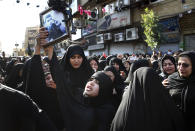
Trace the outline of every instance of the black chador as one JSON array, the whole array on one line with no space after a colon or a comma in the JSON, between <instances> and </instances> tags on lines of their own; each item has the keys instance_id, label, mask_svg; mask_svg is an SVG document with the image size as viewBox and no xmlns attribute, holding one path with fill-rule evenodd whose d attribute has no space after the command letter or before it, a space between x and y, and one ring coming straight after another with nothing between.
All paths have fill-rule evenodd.
<instances>
[{"instance_id":1,"label":"black chador","mask_svg":"<svg viewBox=\"0 0 195 131\"><path fill-rule=\"evenodd\" d=\"M152 68L147 67L143 67L135 71L133 80L125 95L123 97L122 101L114 118L111 127L111 131L184 131L183 124L183 120L180 113L176 109L176 107L174 103L170 97L167 91L162 87L160 79L158 75Z\"/></svg>"},{"instance_id":2,"label":"black chador","mask_svg":"<svg viewBox=\"0 0 195 131\"><path fill-rule=\"evenodd\" d=\"M93 109L86 104L85 104L83 95L84 89L86 83L89 79L93 72L93 70L88 63L83 50L79 45L71 45L67 50L66 55L65 53L64 57L60 63L59 64L56 56L54 52L50 65L52 73L52 77L53 77L56 83L57 92L61 108L62 113L64 118L66 131L87 131L91 130L92 125L94 117ZM76 69L75 69L71 66L70 61L71 56L76 55L74 54L79 54L83 59L83 61L80 67Z\"/></svg>"},{"instance_id":3,"label":"black chador","mask_svg":"<svg viewBox=\"0 0 195 131\"><path fill-rule=\"evenodd\" d=\"M44 74L41 61L41 56L39 55L34 55L30 60L29 59L25 65L24 72L25 79L24 82L26 87L25 90L25 91L38 105L38 106L46 112L51 120L55 125L57 128L58 129L63 129L64 127L63 119L61 113L57 96L56 89L51 88L46 85Z\"/></svg>"},{"instance_id":4,"label":"black chador","mask_svg":"<svg viewBox=\"0 0 195 131\"><path fill-rule=\"evenodd\" d=\"M138 69L141 67L149 67L150 65L149 61L146 59L142 59L138 60L132 63L130 69L128 76L125 81L125 83L129 84L133 79L133 73Z\"/></svg>"}]
</instances>

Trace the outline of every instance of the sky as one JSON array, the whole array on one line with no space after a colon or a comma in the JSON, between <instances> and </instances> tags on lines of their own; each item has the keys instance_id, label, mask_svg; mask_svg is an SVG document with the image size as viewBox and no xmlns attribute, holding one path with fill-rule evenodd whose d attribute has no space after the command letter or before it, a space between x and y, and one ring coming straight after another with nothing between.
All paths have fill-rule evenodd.
<instances>
[{"instance_id":1,"label":"sky","mask_svg":"<svg viewBox=\"0 0 195 131\"><path fill-rule=\"evenodd\" d=\"M20 0L20 3L17 3L16 0L0 0L0 39L2 51L5 51L6 54L12 54L13 48L17 48L15 46L16 43L19 44L18 48L22 48L22 44L24 41L25 35L25 31L26 27L32 27L36 26L40 24L39 13L43 11L47 6L48 8L47 1L48 0ZM38 7L37 9L36 5L40 5L39 9ZM28 5L27 7L27 3L30 3L29 7Z\"/></svg>"}]
</instances>

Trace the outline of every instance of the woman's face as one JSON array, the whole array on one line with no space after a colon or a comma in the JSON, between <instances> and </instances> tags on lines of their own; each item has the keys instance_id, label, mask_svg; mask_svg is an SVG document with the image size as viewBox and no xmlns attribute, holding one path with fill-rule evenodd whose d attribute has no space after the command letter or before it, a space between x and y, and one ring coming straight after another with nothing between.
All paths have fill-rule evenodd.
<instances>
[{"instance_id":1,"label":"woman's face","mask_svg":"<svg viewBox=\"0 0 195 131\"><path fill-rule=\"evenodd\" d=\"M51 74L48 74L45 78L47 87L50 87L55 89L56 87L56 85L52 78Z\"/></svg>"},{"instance_id":2,"label":"woman's face","mask_svg":"<svg viewBox=\"0 0 195 131\"><path fill-rule=\"evenodd\" d=\"M179 57L178 62L178 67L177 65L178 71L181 77L185 77L186 78L190 76L192 72L192 64L190 59L186 57Z\"/></svg>"},{"instance_id":3,"label":"woman's face","mask_svg":"<svg viewBox=\"0 0 195 131\"><path fill-rule=\"evenodd\" d=\"M168 74L169 75L175 72L175 66L172 62L171 60L167 59L165 61L164 59L163 66L162 64L164 72Z\"/></svg>"},{"instance_id":4,"label":"woman's face","mask_svg":"<svg viewBox=\"0 0 195 131\"><path fill-rule=\"evenodd\" d=\"M85 87L85 89L84 94L88 96L89 97L94 97L98 96L99 92L99 81L95 79L91 78L93 79L90 79L90 81L88 81Z\"/></svg>"},{"instance_id":5,"label":"woman's face","mask_svg":"<svg viewBox=\"0 0 195 131\"><path fill-rule=\"evenodd\" d=\"M80 67L83 61L83 57L81 55L77 54L73 55L70 59L70 63L72 67L76 69Z\"/></svg>"},{"instance_id":6,"label":"woman's face","mask_svg":"<svg viewBox=\"0 0 195 131\"><path fill-rule=\"evenodd\" d=\"M98 70L98 65L96 61L95 60L91 60L90 63L91 67L93 68L95 72Z\"/></svg>"},{"instance_id":7,"label":"woman's face","mask_svg":"<svg viewBox=\"0 0 195 131\"><path fill-rule=\"evenodd\" d=\"M124 67L125 67L128 72L130 68L130 64L128 62L124 62Z\"/></svg>"},{"instance_id":8,"label":"woman's face","mask_svg":"<svg viewBox=\"0 0 195 131\"><path fill-rule=\"evenodd\" d=\"M119 65L116 63L111 64L114 66L117 71L119 71Z\"/></svg>"}]
</instances>

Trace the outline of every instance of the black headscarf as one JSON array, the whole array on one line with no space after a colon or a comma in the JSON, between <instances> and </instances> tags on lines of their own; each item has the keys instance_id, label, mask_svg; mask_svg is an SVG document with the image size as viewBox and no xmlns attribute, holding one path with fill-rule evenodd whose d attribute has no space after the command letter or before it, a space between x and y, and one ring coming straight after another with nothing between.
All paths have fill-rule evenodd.
<instances>
[{"instance_id":1,"label":"black headscarf","mask_svg":"<svg viewBox=\"0 0 195 131\"><path fill-rule=\"evenodd\" d=\"M115 57L111 59L109 63L110 67L111 66L115 63L119 65L119 71L125 71L126 74L126 70L122 62L122 60L116 57Z\"/></svg>"},{"instance_id":2,"label":"black headscarf","mask_svg":"<svg viewBox=\"0 0 195 131\"><path fill-rule=\"evenodd\" d=\"M98 72L99 70L99 62L97 57L96 56L92 56L88 58L89 64L92 60L96 61L96 62L98 66Z\"/></svg>"},{"instance_id":3,"label":"black headscarf","mask_svg":"<svg viewBox=\"0 0 195 131\"><path fill-rule=\"evenodd\" d=\"M88 58L89 63L93 60L95 60L98 65L99 65L99 62L97 57L96 56L92 56Z\"/></svg>"},{"instance_id":4,"label":"black headscarf","mask_svg":"<svg viewBox=\"0 0 195 131\"><path fill-rule=\"evenodd\" d=\"M173 102L163 86L162 87L161 81L157 73L151 68L145 67L143 67L139 69L134 73L133 83L132 81L131 85L131 89L129 88L128 87L127 92L123 98L111 126L111 131L166 131L184 131L183 122L181 115L176 109L174 102Z\"/></svg>"},{"instance_id":5,"label":"black headscarf","mask_svg":"<svg viewBox=\"0 0 195 131\"><path fill-rule=\"evenodd\" d=\"M98 69L99 67L99 71L104 70L104 69L106 65L106 60L100 60L99 65Z\"/></svg>"},{"instance_id":6,"label":"black headscarf","mask_svg":"<svg viewBox=\"0 0 195 131\"><path fill-rule=\"evenodd\" d=\"M119 72L116 71L115 67L111 66L106 66L104 70L105 71L110 71L114 74L115 78L113 84L113 88L115 89L116 93L117 94L113 94L113 99L112 99L114 106L115 104L116 109L117 109L121 101L124 90L126 85L125 86L124 81L120 75Z\"/></svg>"},{"instance_id":7,"label":"black headscarf","mask_svg":"<svg viewBox=\"0 0 195 131\"><path fill-rule=\"evenodd\" d=\"M93 73L93 70L90 65L89 62L88 62L83 50L79 45L70 45L67 49L67 51L60 63L60 64L64 71L65 71L69 74L69 78L72 85L72 87L81 88L83 88L83 90L86 83L90 77ZM78 69L74 69L70 63L70 58L74 55L76 54L80 54L83 59L83 61L81 65Z\"/></svg>"},{"instance_id":8,"label":"black headscarf","mask_svg":"<svg viewBox=\"0 0 195 131\"><path fill-rule=\"evenodd\" d=\"M22 82L23 78L22 76L19 76L19 73L22 69L23 71L24 64L23 63L19 63L15 65L15 67L14 65L12 69L5 79L5 84L10 87L12 88L16 88L15 89L19 86L17 85L20 84Z\"/></svg>"},{"instance_id":9,"label":"black headscarf","mask_svg":"<svg viewBox=\"0 0 195 131\"><path fill-rule=\"evenodd\" d=\"M104 72L100 71L99 71L95 73L90 77L93 78L99 81L99 91L98 96L97 96L93 98L91 99L93 99L92 104L98 106L96 105L101 105L109 102L110 99L112 95L112 81L109 76L107 76Z\"/></svg>"},{"instance_id":10,"label":"black headscarf","mask_svg":"<svg viewBox=\"0 0 195 131\"><path fill-rule=\"evenodd\" d=\"M160 61L156 60L152 62L152 68L156 71L158 72L159 68L159 62Z\"/></svg>"},{"instance_id":11,"label":"black headscarf","mask_svg":"<svg viewBox=\"0 0 195 131\"><path fill-rule=\"evenodd\" d=\"M109 65L111 59L114 57L116 58L116 55L109 55L106 59L106 65Z\"/></svg>"},{"instance_id":12,"label":"black headscarf","mask_svg":"<svg viewBox=\"0 0 195 131\"><path fill-rule=\"evenodd\" d=\"M121 76L120 75L113 66L106 66L104 70L105 71L110 71L114 74L115 78L113 84L114 88L116 89L117 93L121 95L123 93L124 87L124 82Z\"/></svg>"},{"instance_id":13,"label":"black headscarf","mask_svg":"<svg viewBox=\"0 0 195 131\"><path fill-rule=\"evenodd\" d=\"M191 60L192 66L192 71L191 75L187 78L180 77L179 73L178 72L174 73L168 77L169 84L168 89L169 87L169 92L173 99L177 105L177 106L184 114L186 120L187 128L188 126L188 131L191 131L195 129L195 67L194 69L195 63L195 52L191 51L187 51L180 54L179 57L187 57Z\"/></svg>"},{"instance_id":14,"label":"black headscarf","mask_svg":"<svg viewBox=\"0 0 195 131\"><path fill-rule=\"evenodd\" d=\"M132 63L130 69L128 76L125 81L125 83L129 83L128 84L133 80L133 73L138 69L141 67L149 67L150 65L149 61L146 59L141 59L139 60L138 60Z\"/></svg>"},{"instance_id":15,"label":"black headscarf","mask_svg":"<svg viewBox=\"0 0 195 131\"><path fill-rule=\"evenodd\" d=\"M99 81L99 92L98 96L91 99L91 104L92 104L94 108L95 122L97 128L90 131L109 131L110 127L110 125L114 116L115 112L115 108L114 107L111 103L112 94L113 90L112 85L113 83L110 77L108 76L103 72L101 71L99 71L92 75L92 79L93 78Z\"/></svg>"},{"instance_id":16,"label":"black headscarf","mask_svg":"<svg viewBox=\"0 0 195 131\"><path fill-rule=\"evenodd\" d=\"M161 72L160 76L164 78L165 80L168 76L168 75L163 69L163 64L165 60L169 60L174 64L175 68L175 71L177 69L176 64L175 58L174 57L169 55L165 55L161 60L160 63L161 68Z\"/></svg>"}]
</instances>

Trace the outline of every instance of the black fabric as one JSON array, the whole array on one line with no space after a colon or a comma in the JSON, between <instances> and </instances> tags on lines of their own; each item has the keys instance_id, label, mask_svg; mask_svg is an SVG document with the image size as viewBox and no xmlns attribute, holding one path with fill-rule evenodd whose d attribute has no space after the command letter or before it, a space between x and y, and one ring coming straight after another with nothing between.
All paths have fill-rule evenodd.
<instances>
[{"instance_id":1,"label":"black fabric","mask_svg":"<svg viewBox=\"0 0 195 131\"><path fill-rule=\"evenodd\" d=\"M56 90L46 86L44 74L42 67L41 59L40 55L34 55L27 63L27 69L29 68L31 69L24 72L28 73L24 76L28 76L28 81L26 78L26 93L37 103L40 108L44 110L55 125L59 130L64 128L64 124L63 119L59 105Z\"/></svg>"},{"instance_id":2,"label":"black fabric","mask_svg":"<svg viewBox=\"0 0 195 131\"><path fill-rule=\"evenodd\" d=\"M49 59L46 55L43 59L43 61L47 62L48 63L51 61Z\"/></svg>"},{"instance_id":3,"label":"black fabric","mask_svg":"<svg viewBox=\"0 0 195 131\"><path fill-rule=\"evenodd\" d=\"M95 124L97 126L90 131L108 131L110 130L110 126L114 116L115 112L115 107L114 109L113 105L109 104L103 104L105 105L100 105L95 107L94 111L95 117Z\"/></svg>"},{"instance_id":4,"label":"black fabric","mask_svg":"<svg viewBox=\"0 0 195 131\"><path fill-rule=\"evenodd\" d=\"M9 61L5 68L6 75L8 75L11 71L14 65L17 60L18 59L13 58L10 62Z\"/></svg>"},{"instance_id":5,"label":"black fabric","mask_svg":"<svg viewBox=\"0 0 195 131\"><path fill-rule=\"evenodd\" d=\"M149 67L149 65L150 65L148 60L146 59L141 59L139 60L138 60L132 63L130 69L128 76L125 81L125 83L129 84L133 79L133 74L138 68L143 67Z\"/></svg>"},{"instance_id":6,"label":"black fabric","mask_svg":"<svg viewBox=\"0 0 195 131\"><path fill-rule=\"evenodd\" d=\"M114 118L112 123L111 130L109 131L183 131L185 130L183 124L183 119L180 113L176 109L176 107L174 103L167 92L162 85L160 79L158 75L152 68L146 67L142 67L135 72L134 75L133 81L130 86L132 88L128 88L126 93L123 97L122 101Z\"/></svg>"},{"instance_id":7,"label":"black fabric","mask_svg":"<svg viewBox=\"0 0 195 131\"><path fill-rule=\"evenodd\" d=\"M25 93L26 91L27 89L28 91L27 86L28 88L28 83L30 74L29 73L31 69L30 65L31 61L29 58L28 60L26 60L24 64L22 76L23 76L23 87L19 89L21 91Z\"/></svg>"},{"instance_id":8,"label":"black fabric","mask_svg":"<svg viewBox=\"0 0 195 131\"><path fill-rule=\"evenodd\" d=\"M106 66L106 60L100 60L98 69L100 70L98 71L104 70L104 69Z\"/></svg>"},{"instance_id":9,"label":"black fabric","mask_svg":"<svg viewBox=\"0 0 195 131\"><path fill-rule=\"evenodd\" d=\"M13 88L17 89L19 86L19 84L22 84L23 77L21 76L19 76L20 71L22 71L24 66L24 64L23 63L19 63L15 65L14 65L11 70L9 74L6 76L5 80L5 84L10 87Z\"/></svg>"},{"instance_id":10,"label":"black fabric","mask_svg":"<svg viewBox=\"0 0 195 131\"><path fill-rule=\"evenodd\" d=\"M184 78L180 77L179 73L177 72L173 74L168 77L169 84L168 88L171 96L175 102L179 110L183 112L185 117L186 123L189 131L195 130L195 68L194 70L195 62L195 52L191 52L187 51L180 54L179 57L188 56L189 59L190 57L192 64L192 73L188 78Z\"/></svg>"},{"instance_id":11,"label":"black fabric","mask_svg":"<svg viewBox=\"0 0 195 131\"><path fill-rule=\"evenodd\" d=\"M106 59L106 65L109 65L110 61L112 58L116 58L116 55L109 55Z\"/></svg>"},{"instance_id":12,"label":"black fabric","mask_svg":"<svg viewBox=\"0 0 195 131\"><path fill-rule=\"evenodd\" d=\"M5 70L7 64L6 64L8 60L6 60L8 59L4 57L0 57L0 65L3 70Z\"/></svg>"},{"instance_id":13,"label":"black fabric","mask_svg":"<svg viewBox=\"0 0 195 131\"><path fill-rule=\"evenodd\" d=\"M157 73L159 70L159 62L160 61L156 60L152 62L152 67Z\"/></svg>"},{"instance_id":14,"label":"black fabric","mask_svg":"<svg viewBox=\"0 0 195 131\"><path fill-rule=\"evenodd\" d=\"M83 61L80 68L78 69L74 69L70 64L70 57L72 53L70 53L75 51L73 50L81 51L83 55L84 53L81 47L77 45L71 45L67 50L67 51L62 60L59 64L55 53L54 51L54 53L51 61L51 65L52 76L56 82L58 98L60 103L61 111L62 111L65 124L66 131L90 131L93 126L94 120L95 119L94 114L94 110L85 103L83 95L84 87L88 80L91 76L93 72L93 71L87 60L85 56L83 56Z\"/></svg>"},{"instance_id":15,"label":"black fabric","mask_svg":"<svg viewBox=\"0 0 195 131\"><path fill-rule=\"evenodd\" d=\"M53 125L49 120L44 112L38 108L36 104L26 95L21 92L15 90L1 84L0 85L0 106L1 104L0 113L0 130L3 131L47 131L57 131L55 127Z\"/></svg>"}]
</instances>

